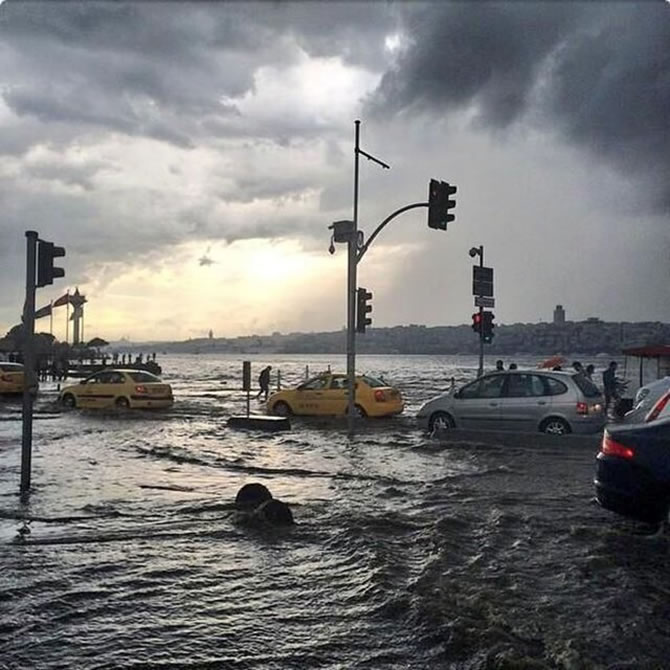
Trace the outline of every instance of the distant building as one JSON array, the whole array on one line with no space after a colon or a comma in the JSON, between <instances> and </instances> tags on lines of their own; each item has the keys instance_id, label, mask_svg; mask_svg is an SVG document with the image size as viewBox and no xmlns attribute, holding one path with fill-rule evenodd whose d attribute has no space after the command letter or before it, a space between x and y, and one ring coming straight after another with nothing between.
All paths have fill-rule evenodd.
<instances>
[{"instance_id":1,"label":"distant building","mask_svg":"<svg viewBox=\"0 0 670 670\"><path fill-rule=\"evenodd\" d=\"M208 335L208 337L210 340L213 339L213 333L212 329L210 329Z\"/></svg>"},{"instance_id":2,"label":"distant building","mask_svg":"<svg viewBox=\"0 0 670 670\"><path fill-rule=\"evenodd\" d=\"M553 323L556 325L561 325L565 324L566 319L565 315L565 311L562 305L558 304L555 309L553 313Z\"/></svg>"}]
</instances>

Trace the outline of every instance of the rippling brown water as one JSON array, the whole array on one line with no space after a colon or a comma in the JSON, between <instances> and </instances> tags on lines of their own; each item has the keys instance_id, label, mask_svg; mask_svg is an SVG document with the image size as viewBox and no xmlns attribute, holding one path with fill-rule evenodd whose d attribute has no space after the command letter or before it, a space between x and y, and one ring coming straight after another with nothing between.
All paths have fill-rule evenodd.
<instances>
[{"instance_id":1,"label":"rippling brown water","mask_svg":"<svg viewBox=\"0 0 670 670\"><path fill-rule=\"evenodd\" d=\"M38 398L34 431L33 492L27 506L19 504L20 404L2 403L0 414L0 669L233 668L670 668L670 585L667 535L649 539L636 534L634 526L593 506L591 480L597 439L541 440L537 438L435 441L414 429L412 416L420 403L449 382L474 374L476 359L449 357L360 357L360 369L388 376L408 397L407 413L397 419L365 422L355 440L348 440L344 423L333 420L295 420L291 432L273 435L229 431L224 421L245 406L239 387L240 362L230 357L174 356L161 361L178 399L173 411L156 413L60 412L49 384ZM262 482L291 506L298 525L289 529L266 530L237 525L231 507L238 488L250 481ZM306 368L345 367L342 357L295 357L259 359L281 369L285 382L297 381ZM27 543L15 544L22 517L32 518Z\"/></svg>"}]
</instances>

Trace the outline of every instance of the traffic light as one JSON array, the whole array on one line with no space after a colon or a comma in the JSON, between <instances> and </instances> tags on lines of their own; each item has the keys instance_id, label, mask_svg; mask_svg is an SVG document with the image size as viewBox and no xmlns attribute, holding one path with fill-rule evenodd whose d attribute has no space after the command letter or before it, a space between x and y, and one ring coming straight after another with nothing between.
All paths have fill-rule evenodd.
<instances>
[{"instance_id":1,"label":"traffic light","mask_svg":"<svg viewBox=\"0 0 670 670\"><path fill-rule=\"evenodd\" d=\"M67 251L62 247L56 246L51 242L38 240L37 287L42 287L53 283L54 279L64 277L65 273L64 269L59 267L54 267L53 263L55 258L65 257Z\"/></svg>"},{"instance_id":2,"label":"traffic light","mask_svg":"<svg viewBox=\"0 0 670 670\"><path fill-rule=\"evenodd\" d=\"M491 343L493 339L494 335L493 330L496 327L493 323L495 316L492 312L488 311L483 311L482 332L482 338L485 343Z\"/></svg>"},{"instance_id":3,"label":"traffic light","mask_svg":"<svg viewBox=\"0 0 670 670\"><path fill-rule=\"evenodd\" d=\"M374 295L366 289L361 287L357 289L357 310L356 331L359 333L365 333L367 326L371 325L372 319L366 316L372 311L372 305L368 303Z\"/></svg>"},{"instance_id":4,"label":"traffic light","mask_svg":"<svg viewBox=\"0 0 670 670\"><path fill-rule=\"evenodd\" d=\"M436 229L447 230L447 223L455 221L455 216L448 211L456 206L456 201L450 197L457 192L457 187L445 182L431 179L429 186L429 196L428 227Z\"/></svg>"},{"instance_id":5,"label":"traffic light","mask_svg":"<svg viewBox=\"0 0 670 670\"><path fill-rule=\"evenodd\" d=\"M472 329L477 333L481 333L482 318L482 314L479 312L475 312L477 313L472 314Z\"/></svg>"}]
</instances>

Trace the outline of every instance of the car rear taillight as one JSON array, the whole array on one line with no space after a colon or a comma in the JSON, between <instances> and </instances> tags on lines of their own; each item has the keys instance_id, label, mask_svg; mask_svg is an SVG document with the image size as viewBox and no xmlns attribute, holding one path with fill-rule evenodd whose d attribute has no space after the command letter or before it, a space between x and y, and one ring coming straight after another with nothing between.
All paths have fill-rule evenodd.
<instances>
[{"instance_id":1,"label":"car rear taillight","mask_svg":"<svg viewBox=\"0 0 670 670\"><path fill-rule=\"evenodd\" d=\"M587 415L589 411L588 404L583 402L577 402L576 407L576 413L580 415Z\"/></svg>"},{"instance_id":2,"label":"car rear taillight","mask_svg":"<svg viewBox=\"0 0 670 670\"><path fill-rule=\"evenodd\" d=\"M655 420L664 409L670 400L670 391L668 391L657 401L650 411L646 416L644 421L649 422Z\"/></svg>"},{"instance_id":3,"label":"car rear taillight","mask_svg":"<svg viewBox=\"0 0 670 670\"><path fill-rule=\"evenodd\" d=\"M135 388L136 393L140 394L144 394L148 393L148 390L146 386L142 385L137 385Z\"/></svg>"},{"instance_id":4,"label":"car rear taillight","mask_svg":"<svg viewBox=\"0 0 670 670\"><path fill-rule=\"evenodd\" d=\"M618 442L605 430L601 447L601 452L608 455L617 456L629 460L633 458L635 454L633 449Z\"/></svg>"},{"instance_id":5,"label":"car rear taillight","mask_svg":"<svg viewBox=\"0 0 670 670\"><path fill-rule=\"evenodd\" d=\"M378 389L374 391L374 397L376 401L380 402L384 402L386 401L386 397L384 391Z\"/></svg>"}]
</instances>

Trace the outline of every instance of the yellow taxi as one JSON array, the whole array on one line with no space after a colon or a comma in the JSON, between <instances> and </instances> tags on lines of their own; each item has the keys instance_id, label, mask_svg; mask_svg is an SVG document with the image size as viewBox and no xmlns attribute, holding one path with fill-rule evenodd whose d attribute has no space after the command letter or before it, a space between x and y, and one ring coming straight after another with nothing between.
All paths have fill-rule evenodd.
<instances>
[{"instance_id":1,"label":"yellow taxi","mask_svg":"<svg viewBox=\"0 0 670 670\"><path fill-rule=\"evenodd\" d=\"M278 391L270 396L267 402L267 409L269 413L282 416L294 415L342 415L347 413L348 398L347 394L348 378L343 374L322 373L301 384L294 389ZM377 417L397 414L403 411L404 401L399 390L376 378L366 375L358 375L356 379L355 405L357 414L361 416Z\"/></svg>"},{"instance_id":2,"label":"yellow taxi","mask_svg":"<svg viewBox=\"0 0 670 670\"><path fill-rule=\"evenodd\" d=\"M82 380L77 384L64 387L59 395L59 401L67 408L165 408L173 406L173 394L171 386L147 371L134 369L104 369Z\"/></svg>"},{"instance_id":3,"label":"yellow taxi","mask_svg":"<svg viewBox=\"0 0 670 670\"><path fill-rule=\"evenodd\" d=\"M11 362L0 361L0 394L12 394L23 393L24 387L24 368L23 364Z\"/></svg>"}]
</instances>

